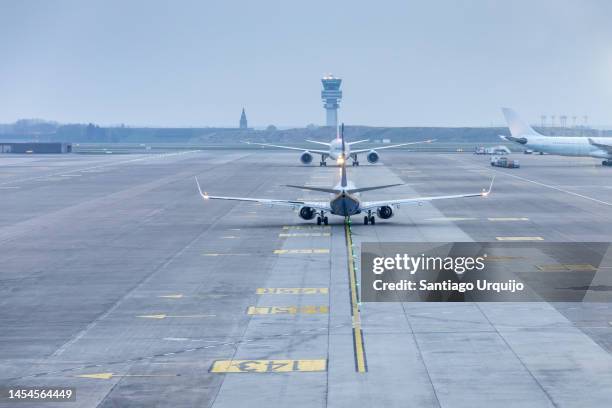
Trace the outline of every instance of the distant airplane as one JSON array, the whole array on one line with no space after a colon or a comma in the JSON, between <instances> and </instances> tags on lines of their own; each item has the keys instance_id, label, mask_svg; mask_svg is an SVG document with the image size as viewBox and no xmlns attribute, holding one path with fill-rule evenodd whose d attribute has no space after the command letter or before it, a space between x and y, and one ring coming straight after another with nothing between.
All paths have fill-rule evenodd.
<instances>
[{"instance_id":1,"label":"distant airplane","mask_svg":"<svg viewBox=\"0 0 612 408\"><path fill-rule=\"evenodd\" d=\"M423 143L431 143L435 139L384 146L375 148L355 150L351 151L351 146L360 143L367 142L367 139L351 142L342 142L339 133L338 136L329 143L310 140L305 141L317 144L327 146L327 150L306 149L302 148L262 143L244 142L249 144L301 151L303 152L299 160L304 164L310 164L313 159L313 153L321 156L320 166L327 166L326 159L329 157L341 164L339 161L351 157L353 166L359 166L357 154L368 152L366 157L368 162L373 164L379 162L379 155L376 150L388 149L402 146Z\"/></svg>"},{"instance_id":2,"label":"distant airplane","mask_svg":"<svg viewBox=\"0 0 612 408\"><path fill-rule=\"evenodd\" d=\"M555 155L603 158L602 166L612 166L612 139L608 138L603 138L552 136L545 136L535 131L530 125L523 121L515 111L509 108L501 108L507 122L511 136L505 136L499 135L502 139L514 142L522 145L532 150Z\"/></svg>"},{"instance_id":3,"label":"distant airplane","mask_svg":"<svg viewBox=\"0 0 612 408\"><path fill-rule=\"evenodd\" d=\"M317 225L328 224L326 213L346 217L364 213L364 224L375 224L374 212L380 219L390 219L393 215L393 208L398 209L404 204L419 204L426 201L475 197L485 197L490 194L493 183L493 179L488 190L477 193L441 196L423 197L378 201L360 201L358 193L362 192L393 187L402 184L395 184L358 188L348 180L346 165L346 161L341 155L339 160L341 168L339 184L333 188L327 188L306 186L286 185L289 187L329 193L333 195L329 202L322 202L295 200L285 200L233 197L213 196L203 192L196 176L196 183L201 197L205 200L223 200L253 202L274 206L291 208L299 211L299 215L302 219L309 220L317 218ZM344 134L342 125L340 141L340 151L345 151Z\"/></svg>"}]
</instances>

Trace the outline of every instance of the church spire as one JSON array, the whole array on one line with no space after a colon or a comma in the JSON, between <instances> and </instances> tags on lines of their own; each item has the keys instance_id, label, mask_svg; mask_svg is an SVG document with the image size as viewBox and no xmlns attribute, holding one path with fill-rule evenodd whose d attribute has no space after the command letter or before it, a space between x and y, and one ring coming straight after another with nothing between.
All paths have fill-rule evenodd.
<instances>
[{"instance_id":1,"label":"church spire","mask_svg":"<svg viewBox=\"0 0 612 408\"><path fill-rule=\"evenodd\" d=\"M242 129L246 129L248 128L248 124L246 116L244 107L243 107L240 119L239 128Z\"/></svg>"}]
</instances>

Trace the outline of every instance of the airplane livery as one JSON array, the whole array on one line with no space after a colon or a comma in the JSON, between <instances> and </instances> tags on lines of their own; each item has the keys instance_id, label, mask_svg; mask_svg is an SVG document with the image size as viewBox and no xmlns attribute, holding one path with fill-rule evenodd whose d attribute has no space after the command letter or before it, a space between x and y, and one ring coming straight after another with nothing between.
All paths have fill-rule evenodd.
<instances>
[{"instance_id":1,"label":"airplane livery","mask_svg":"<svg viewBox=\"0 0 612 408\"><path fill-rule=\"evenodd\" d=\"M603 166L612 166L612 138L572 137L546 136L534 130L531 126L521 119L515 111L509 108L502 108L511 136L500 136L502 139L517 143L535 151L554 155L591 157L605 159L601 162Z\"/></svg>"}]
</instances>

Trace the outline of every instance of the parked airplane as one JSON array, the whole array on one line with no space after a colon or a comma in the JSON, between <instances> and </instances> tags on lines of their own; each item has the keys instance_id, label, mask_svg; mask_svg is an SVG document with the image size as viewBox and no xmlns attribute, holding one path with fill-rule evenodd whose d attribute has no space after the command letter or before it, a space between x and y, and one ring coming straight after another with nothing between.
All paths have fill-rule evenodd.
<instances>
[{"instance_id":1,"label":"parked airplane","mask_svg":"<svg viewBox=\"0 0 612 408\"><path fill-rule=\"evenodd\" d=\"M488 190L477 193L441 196L423 197L376 201L360 201L359 193L367 191L382 189L402 185L400 184L392 184L358 188L348 180L346 165L346 161L340 156L340 183L333 188L328 188L305 186L287 185L287 187L330 193L333 197L327 202L320 201L286 200L215 196L202 191L196 176L196 183L201 197L205 200L223 200L253 202L265 204L272 206L287 207L298 210L300 217L305 220L311 220L317 217L317 225L328 224L326 213L346 217L364 213L364 224L375 224L374 212L380 219L390 219L393 215L393 209L399 209L402 204L420 204L426 201L475 197L485 197L490 194L493 183L493 179ZM344 151L344 134L342 125L340 142L342 151Z\"/></svg>"},{"instance_id":2,"label":"parked airplane","mask_svg":"<svg viewBox=\"0 0 612 408\"><path fill-rule=\"evenodd\" d=\"M303 151L300 157L300 161L304 164L310 164L313 159L313 154L319 154L321 157L320 166L327 166L326 159L329 157L341 164L340 161L350 157L352 160L352 166L359 166L358 154L367 152L366 158L368 162L373 164L379 162L379 155L377 150L387 149L397 147L422 143L430 143L435 140L428 140L404 143L393 145L386 145L378 148L360 149L351 151L351 146L368 141L368 139L351 142L342 142L339 134L337 138L328 143L310 140L305 141L317 144L327 146L327 150L306 149L295 147L262 143L246 142L247 144L251 144L285 149Z\"/></svg>"},{"instance_id":3,"label":"parked airplane","mask_svg":"<svg viewBox=\"0 0 612 408\"><path fill-rule=\"evenodd\" d=\"M522 145L532 150L549 154L565 156L583 156L588 157L603 158L602 166L612 166L612 139L608 138L573 137L545 136L535 131L532 127L522 120L514 110L507 108L501 108L507 122L511 136L500 136L502 139L514 142Z\"/></svg>"}]
</instances>

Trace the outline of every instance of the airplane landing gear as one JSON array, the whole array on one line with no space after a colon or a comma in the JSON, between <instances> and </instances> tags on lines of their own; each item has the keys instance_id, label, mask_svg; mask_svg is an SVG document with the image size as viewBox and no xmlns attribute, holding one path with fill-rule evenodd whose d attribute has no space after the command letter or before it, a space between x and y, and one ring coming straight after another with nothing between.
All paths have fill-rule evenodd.
<instances>
[{"instance_id":1,"label":"airplane landing gear","mask_svg":"<svg viewBox=\"0 0 612 408\"><path fill-rule=\"evenodd\" d=\"M328 217L323 214L325 213L321 212L319 216L317 216L317 225L322 225L320 224L328 225Z\"/></svg>"},{"instance_id":2,"label":"airplane landing gear","mask_svg":"<svg viewBox=\"0 0 612 408\"><path fill-rule=\"evenodd\" d=\"M327 167L325 166L327 166L326 161L321 161L320 163L320 167L323 166Z\"/></svg>"},{"instance_id":3,"label":"airplane landing gear","mask_svg":"<svg viewBox=\"0 0 612 408\"><path fill-rule=\"evenodd\" d=\"M372 225L375 225L376 221L375 222L375 217L373 216L371 211L368 211L368 215L364 216L364 225L368 225L368 223Z\"/></svg>"},{"instance_id":4,"label":"airplane landing gear","mask_svg":"<svg viewBox=\"0 0 612 408\"><path fill-rule=\"evenodd\" d=\"M359 161L355 160L352 162L352 166L359 166Z\"/></svg>"}]
</instances>

